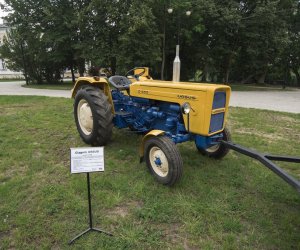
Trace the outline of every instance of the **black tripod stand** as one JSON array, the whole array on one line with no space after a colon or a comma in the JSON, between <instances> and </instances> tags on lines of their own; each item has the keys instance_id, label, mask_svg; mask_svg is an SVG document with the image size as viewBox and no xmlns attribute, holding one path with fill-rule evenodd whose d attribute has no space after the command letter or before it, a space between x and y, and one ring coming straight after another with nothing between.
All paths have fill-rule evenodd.
<instances>
[{"instance_id":1,"label":"black tripod stand","mask_svg":"<svg viewBox=\"0 0 300 250\"><path fill-rule=\"evenodd\" d=\"M102 233L106 234L110 236L112 236L114 235L108 232L102 231L104 230L98 229L93 227L92 216L91 200L90 189L90 180L89 173L87 173L87 178L88 196L89 214L89 228L84 231L75 237L71 240L69 241L69 245L73 244L74 242L75 241L85 234L91 231L99 232Z\"/></svg>"}]
</instances>

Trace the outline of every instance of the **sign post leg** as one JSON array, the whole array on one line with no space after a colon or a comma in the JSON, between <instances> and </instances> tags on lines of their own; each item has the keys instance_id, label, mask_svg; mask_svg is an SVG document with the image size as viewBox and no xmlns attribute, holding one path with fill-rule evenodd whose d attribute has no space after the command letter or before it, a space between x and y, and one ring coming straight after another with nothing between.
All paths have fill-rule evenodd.
<instances>
[{"instance_id":1,"label":"sign post leg","mask_svg":"<svg viewBox=\"0 0 300 250\"><path fill-rule=\"evenodd\" d=\"M87 181L88 197L89 215L89 228L84 231L75 237L71 240L69 241L69 245L73 244L75 241L85 234L91 231L99 232L102 233L106 234L110 236L112 236L114 235L110 233L97 228L95 228L93 227L92 214L91 200L90 187L90 180L89 173L87 173Z\"/></svg>"}]
</instances>

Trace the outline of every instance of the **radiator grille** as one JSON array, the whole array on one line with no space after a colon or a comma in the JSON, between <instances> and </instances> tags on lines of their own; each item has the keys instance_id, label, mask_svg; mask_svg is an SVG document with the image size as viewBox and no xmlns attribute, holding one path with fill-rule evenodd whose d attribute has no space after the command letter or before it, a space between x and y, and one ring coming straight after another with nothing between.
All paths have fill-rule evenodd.
<instances>
[{"instance_id":1,"label":"radiator grille","mask_svg":"<svg viewBox=\"0 0 300 250\"><path fill-rule=\"evenodd\" d=\"M224 113L219 113L217 114L213 114L211 117L210 127L210 131L208 132L212 133L216 131L218 131L222 129L223 127L224 117Z\"/></svg>"},{"instance_id":2,"label":"radiator grille","mask_svg":"<svg viewBox=\"0 0 300 250\"><path fill-rule=\"evenodd\" d=\"M215 92L214 97L213 106L213 110L215 109L224 108L226 103L226 93L224 92Z\"/></svg>"},{"instance_id":3,"label":"radiator grille","mask_svg":"<svg viewBox=\"0 0 300 250\"><path fill-rule=\"evenodd\" d=\"M225 113L223 112L215 114L213 114L211 115L211 119L210 124L209 133L212 133L217 131L222 130L224 121ZM212 110L218 109L225 108L226 104L226 92L215 92L214 97L213 105L212 106Z\"/></svg>"}]
</instances>

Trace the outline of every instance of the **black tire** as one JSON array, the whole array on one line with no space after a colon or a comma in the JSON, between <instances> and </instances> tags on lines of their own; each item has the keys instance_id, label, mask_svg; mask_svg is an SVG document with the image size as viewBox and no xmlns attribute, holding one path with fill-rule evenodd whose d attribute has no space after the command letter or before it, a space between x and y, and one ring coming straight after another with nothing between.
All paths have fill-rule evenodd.
<instances>
[{"instance_id":1,"label":"black tire","mask_svg":"<svg viewBox=\"0 0 300 250\"><path fill-rule=\"evenodd\" d=\"M113 120L112 107L108 100L107 96L103 92L102 90L96 87L90 86L83 86L78 91L75 96L74 111L74 115L77 128L80 135L84 142L93 146L102 146L106 144L111 138L113 125L112 120Z\"/></svg>"},{"instance_id":2,"label":"black tire","mask_svg":"<svg viewBox=\"0 0 300 250\"><path fill-rule=\"evenodd\" d=\"M217 159L220 159L224 157L228 154L229 150L227 147L222 144L218 144L207 149L197 148L200 153L209 157ZM231 141L231 134L230 132L226 127L223 132L223 136L222 140L227 141Z\"/></svg>"},{"instance_id":3,"label":"black tire","mask_svg":"<svg viewBox=\"0 0 300 250\"><path fill-rule=\"evenodd\" d=\"M154 137L149 139L145 144L144 156L147 166L152 174L159 183L169 186L173 185L181 179L183 170L183 164L181 156L179 151L174 142L169 138L165 136ZM157 165L154 161L154 157L160 161Z\"/></svg>"}]
</instances>

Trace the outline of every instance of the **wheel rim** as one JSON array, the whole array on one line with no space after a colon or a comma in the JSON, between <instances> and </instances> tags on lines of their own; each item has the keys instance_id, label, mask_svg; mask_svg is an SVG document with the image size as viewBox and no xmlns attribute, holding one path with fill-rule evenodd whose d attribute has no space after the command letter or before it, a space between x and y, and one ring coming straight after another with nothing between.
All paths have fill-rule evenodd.
<instances>
[{"instance_id":1,"label":"wheel rim","mask_svg":"<svg viewBox=\"0 0 300 250\"><path fill-rule=\"evenodd\" d=\"M92 133L93 127L93 120L92 111L89 104L86 100L82 99L83 100L80 100L78 104L77 111L78 121L81 129L84 134L89 135Z\"/></svg>"},{"instance_id":2,"label":"wheel rim","mask_svg":"<svg viewBox=\"0 0 300 250\"><path fill-rule=\"evenodd\" d=\"M216 145L215 145L206 149L207 152L209 153L213 153L217 151L219 149L220 145L220 144Z\"/></svg>"},{"instance_id":3,"label":"wheel rim","mask_svg":"<svg viewBox=\"0 0 300 250\"><path fill-rule=\"evenodd\" d=\"M163 151L159 148L155 146L150 149L149 154L150 163L152 168L157 175L161 177L166 177L168 174L169 170L169 166L167 158Z\"/></svg>"}]
</instances>

